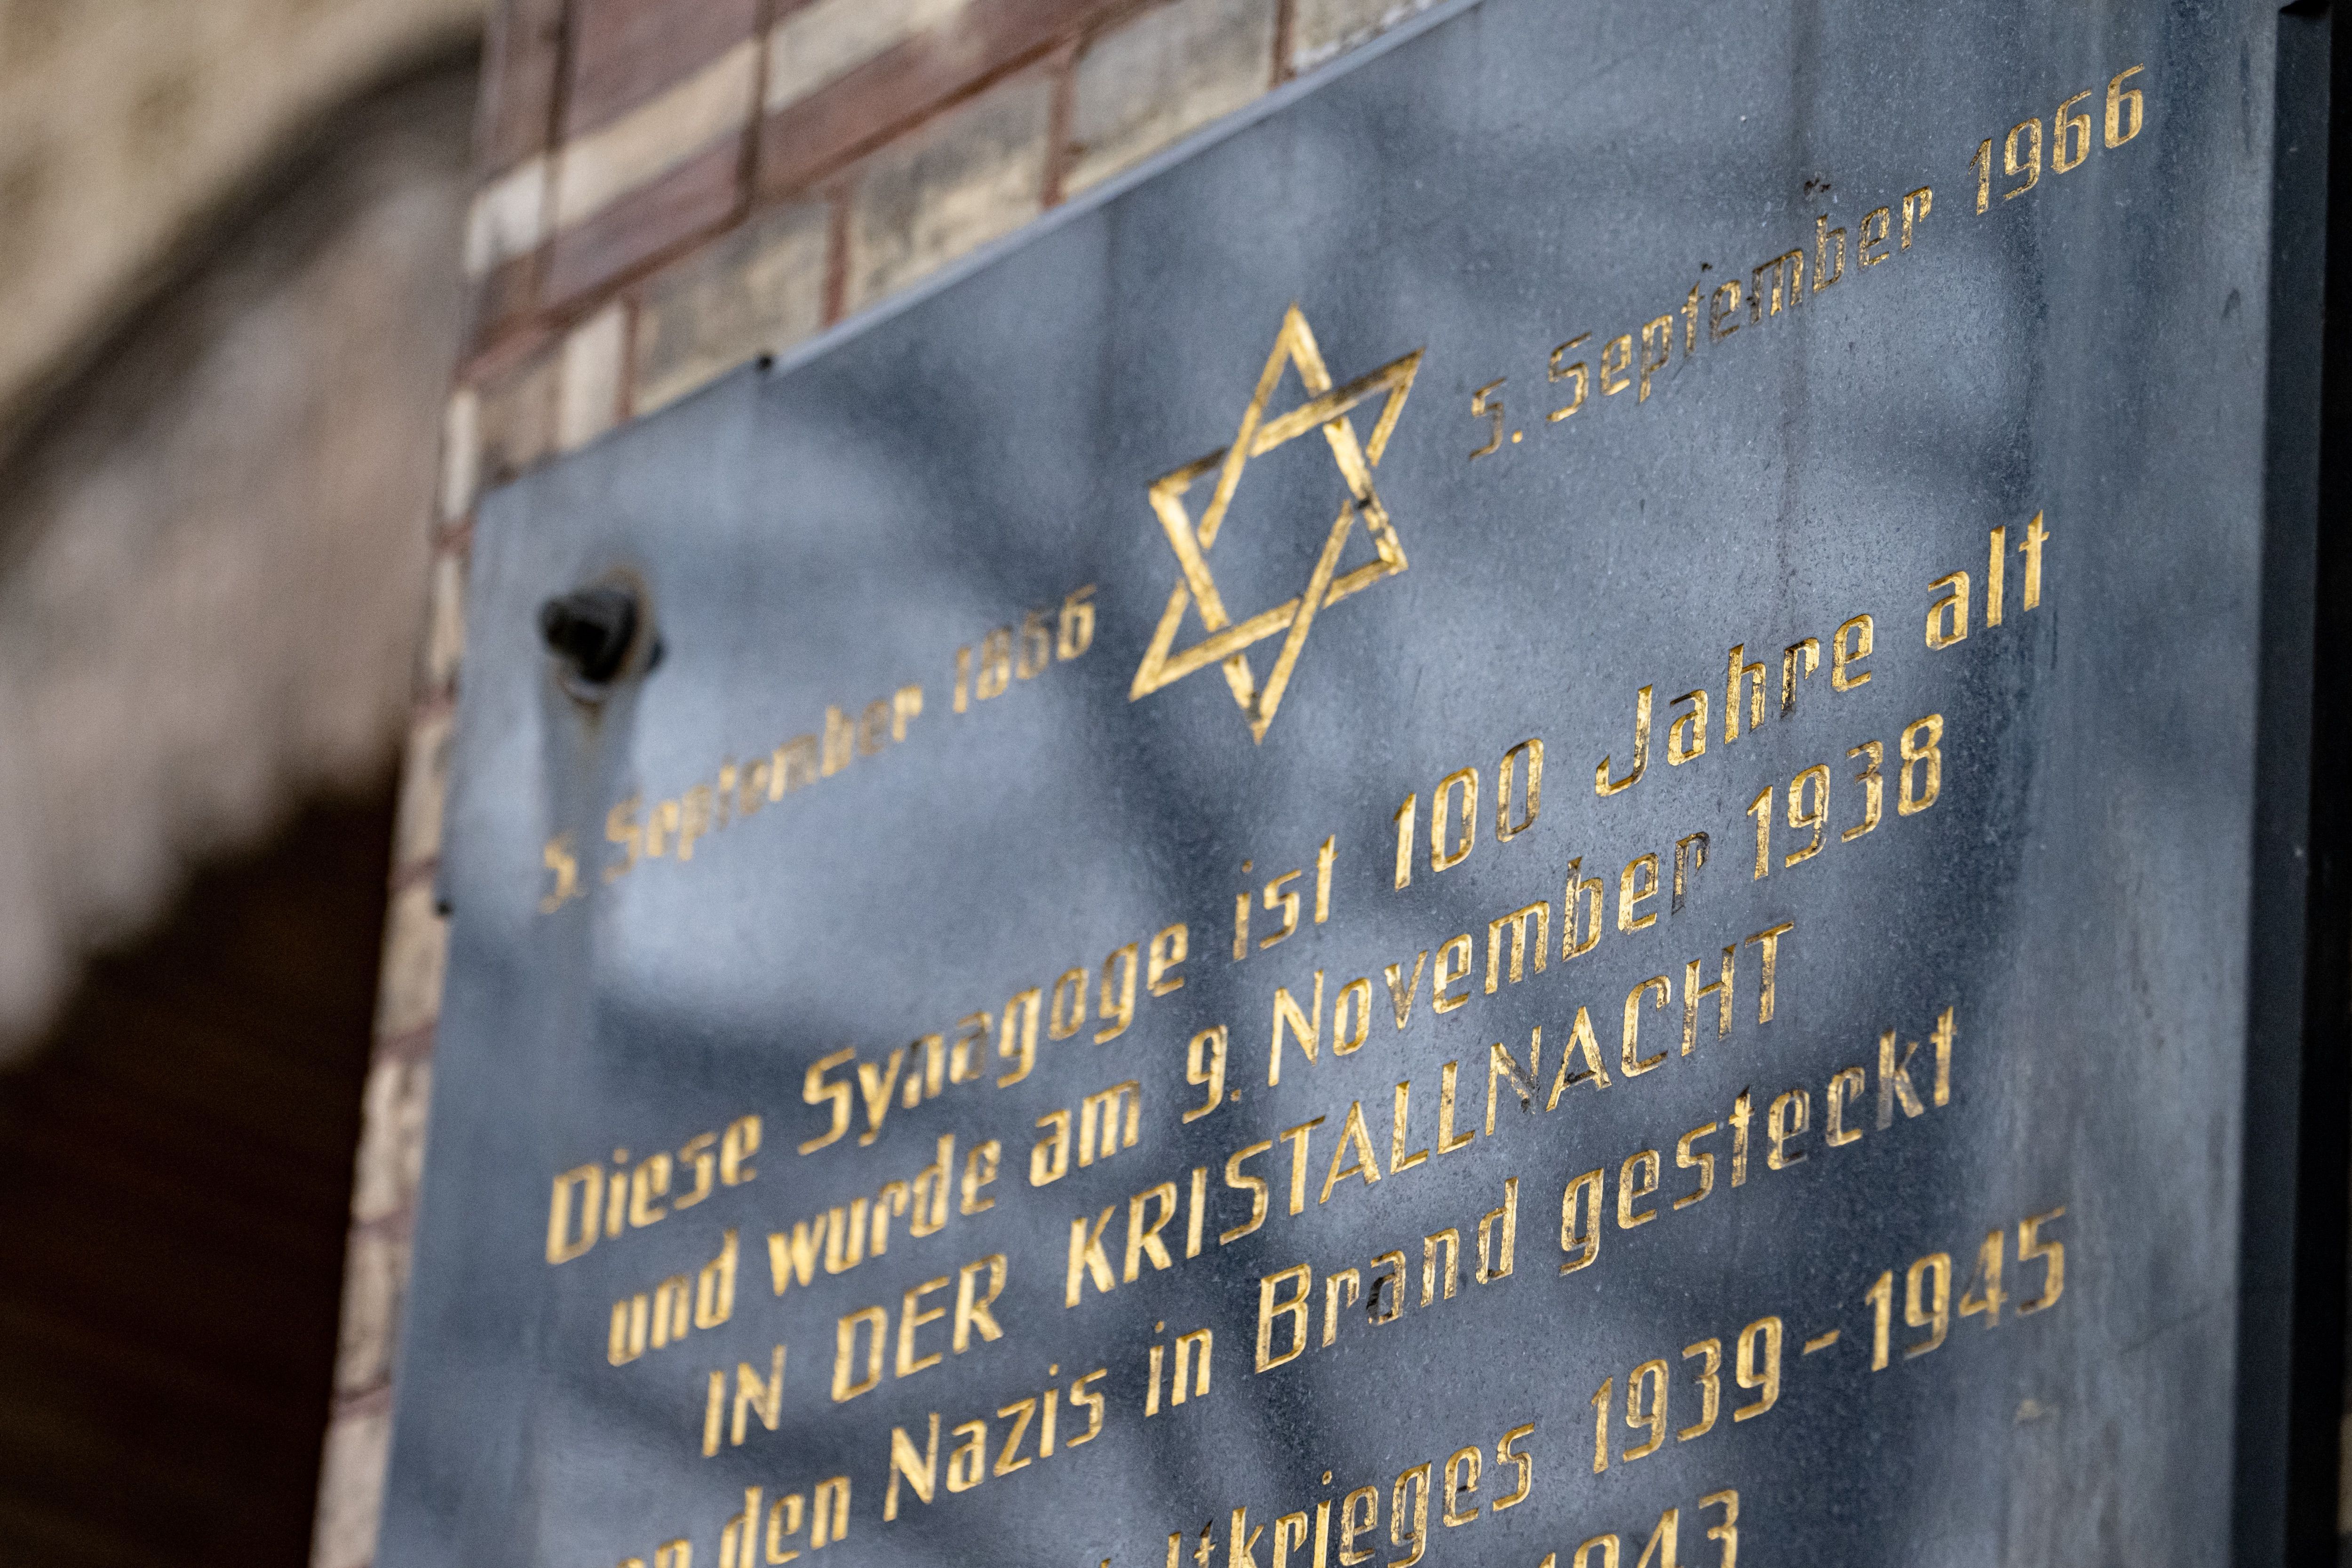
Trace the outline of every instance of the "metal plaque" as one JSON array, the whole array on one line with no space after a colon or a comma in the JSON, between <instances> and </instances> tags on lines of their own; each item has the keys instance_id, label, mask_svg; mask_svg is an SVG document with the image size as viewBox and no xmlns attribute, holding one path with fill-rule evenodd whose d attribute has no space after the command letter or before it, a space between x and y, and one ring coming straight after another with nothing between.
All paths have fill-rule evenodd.
<instances>
[{"instance_id":1,"label":"metal plaque","mask_svg":"<svg viewBox=\"0 0 2352 1568\"><path fill-rule=\"evenodd\" d=\"M2311 421L2316 265L2289 255L2318 211L2283 161L2281 20L2271 6L1486 2L1444 7L785 363L744 371L485 500L478 524L443 890L454 913L380 1563L706 1568L938 1562L1233 1568L2217 1561L2259 1548L2283 1508L2308 697Z\"/></svg>"}]
</instances>

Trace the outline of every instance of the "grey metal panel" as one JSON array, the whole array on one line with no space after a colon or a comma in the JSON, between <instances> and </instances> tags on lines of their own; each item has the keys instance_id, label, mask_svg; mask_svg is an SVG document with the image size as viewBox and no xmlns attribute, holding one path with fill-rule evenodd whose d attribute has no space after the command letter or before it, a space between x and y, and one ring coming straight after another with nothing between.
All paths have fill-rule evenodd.
<instances>
[{"instance_id":1,"label":"grey metal panel","mask_svg":"<svg viewBox=\"0 0 2352 1568\"><path fill-rule=\"evenodd\" d=\"M456 911L382 1557L385 1564L651 1561L676 1536L717 1563L741 1492L848 1475L847 1561L1161 1561L1169 1531L1255 1527L1534 1421L1528 1505L1449 1530L1433 1521L1432 1559L1537 1560L1680 1508L1685 1561L1712 1562L1699 1499L1736 1487L1749 1560L2212 1563L2229 1550L2251 910L2289 889L2254 886L2273 26L2262 11L1500 1L1432 26L779 371L744 373L485 500L476 548L445 884ZM1145 492L1233 437L1287 307L1296 302L1338 381L1423 353L1376 478L1410 565L1317 616L1259 743L1213 669L1129 699L1178 567ZM877 1061L1178 920L1190 923L1185 989L1140 1006L1123 1038L1041 1043L1036 1071L1011 1088L988 1079L893 1111L872 1147L793 1152L824 1115L802 1102L810 1063L846 1045ZM925 711L894 744L674 854L605 882L605 814L618 800L677 798L823 716L919 683ZM1004 1143L994 1209L777 1299L765 1237L918 1169L940 1135ZM1547 1040L1546 1081L1586 1007L1616 1083L1523 1112L1507 1098L1493 1136L1318 1203L1336 1128L1360 1101L1384 1172L1393 1084L1427 1140L1441 1064L1461 1062L1465 1122L1484 1127L1489 1044ZM635 1160L755 1110L768 1130L756 1179L697 1209L545 1263L553 1174L627 1145ZM1096 1443L881 1519L891 1429L950 1426L1107 1366L1108 1428ZM1002 1339L844 1403L829 1397L836 1320L993 1251L1010 1258ZM1488 921L1548 899L1556 922L1571 859L1614 884L1620 867L1698 829L1713 848L1680 911L1484 994ZM1298 593L1346 489L1311 434L1254 460L1209 559L1237 617ZM1692 284L1735 278L1871 210L1936 192L1910 247L1691 354L1681 311ZM1759 1416L1626 1462L1628 1374L1664 1358L1674 1427L1696 1420L1688 1345L1777 1313L1788 1336L1784 1389ZM1531 734L1548 748L1538 823L1393 889L1392 813ZM1258 1374L1250 1362L1262 1277L1402 1249L1412 1288L1402 1318ZM664 657L592 711L566 694L532 613L546 595L625 568L650 586ZM1209 1169L1203 1254L1066 1308L1070 1222ZM1967 157L2127 66L2145 63L2146 128L1975 212ZM1739 949L1738 1020L1628 1079L1617 1054L1629 987L1667 975L1674 1005L1645 1016L1672 1047L1687 962L1793 920L1760 1026L1757 947ZM741 1237L739 1297L727 1322L618 1368L605 1364L614 1300ZM952 713L953 656L1091 582L1100 616L1085 655ZM1033 1123L1124 1078L1143 1085L1141 1142L1045 1187L1028 1184ZM1905 1271L1950 1254L1955 1298L1988 1229L2005 1233L2011 1303L1913 1360ZM1317 1115L1307 1208L1228 1247L1224 1161ZM1331 919L1240 963L1230 956L1234 896L1337 838ZM1596 385L1561 423L1547 351L1667 316L1675 351L1645 398ZM1264 1071L1275 987L1373 990L1364 1049ZM1887 750L1878 829L1788 866L1785 792L1801 769L1826 764L1839 826L1852 825L1852 746ZM1605 1227L1598 1263L1562 1277L1561 1190L1604 1171L1612 1214L1622 1161L1663 1154L1658 1218ZM704 1378L789 1346L778 1431L701 1456ZM1512 1277L1419 1299L1422 1237L1474 1230L1518 1178ZM1876 1126L1882 1030L1922 1041L1955 1009L1951 1103ZM1754 1091L1749 1173L1675 1213L1675 1140ZM1398 1032L1381 967L1469 932L1471 1002ZM1827 658L1784 718L1780 650L1868 612L1873 679L1829 691ZM1216 1333L1208 1398L1143 1416L1146 1347L1202 1325ZM2020 1217L2065 1205L2066 1295L2050 1312L2016 1318ZM1921 813L1895 811L1897 737L1931 711L1943 718L1941 794ZM1187 1041L1223 1024L1241 1099L1191 1124ZM1766 721L1727 744L1726 649L1769 667ZM1925 646L1931 579L1968 570L1978 587L1967 641ZM1582 781L1631 745L1635 689L1656 706L1648 774L1602 799ZM1805 1088L1808 1158L1767 1170L1761 1121L1772 1097ZM1824 1090L1840 1068L1864 1068L1861 1140L1822 1143ZM1709 689L1714 741L1669 766L1668 700ZM1506 375L1507 443L1474 462L1472 391ZM570 833L586 895L550 913L541 851ZM2041 605L2025 610L2015 546L2039 511L2051 528ZM1892 1270L1893 1363L1871 1372L1865 1289ZM1983 625L1987 530L2006 526L2004 624ZM1772 871L1753 878L1751 818L1768 785L1778 822ZM1613 1375L1612 1464L1595 1475L1591 1405Z\"/></svg>"}]
</instances>

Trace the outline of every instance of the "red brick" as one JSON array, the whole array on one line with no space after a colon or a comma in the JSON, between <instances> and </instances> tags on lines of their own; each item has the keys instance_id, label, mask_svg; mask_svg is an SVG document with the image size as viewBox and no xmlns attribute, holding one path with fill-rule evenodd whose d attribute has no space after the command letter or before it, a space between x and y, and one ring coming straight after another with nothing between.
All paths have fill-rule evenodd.
<instances>
[{"instance_id":1,"label":"red brick","mask_svg":"<svg viewBox=\"0 0 2352 1568\"><path fill-rule=\"evenodd\" d=\"M535 302L539 256L532 254L507 258L474 282L470 342L477 347L486 345L511 326L528 317Z\"/></svg>"},{"instance_id":2,"label":"red brick","mask_svg":"<svg viewBox=\"0 0 2352 1568\"><path fill-rule=\"evenodd\" d=\"M753 35L759 20L755 0L575 0L572 76L562 120L567 138L599 126L681 81Z\"/></svg>"},{"instance_id":3,"label":"red brick","mask_svg":"<svg viewBox=\"0 0 2352 1568\"><path fill-rule=\"evenodd\" d=\"M762 201L792 195L897 130L911 125L987 79L1078 33L1089 20L1114 10L1100 0L973 0L957 19L883 53L764 120L760 132L758 186Z\"/></svg>"},{"instance_id":4,"label":"red brick","mask_svg":"<svg viewBox=\"0 0 2352 1568\"><path fill-rule=\"evenodd\" d=\"M507 0L496 7L485 48L480 108L477 126L477 158L484 174L495 175L548 147L561 65L563 0Z\"/></svg>"},{"instance_id":5,"label":"red brick","mask_svg":"<svg viewBox=\"0 0 2352 1568\"><path fill-rule=\"evenodd\" d=\"M580 298L684 241L715 228L740 209L740 139L730 137L646 185L617 200L575 227L560 233L552 243L544 287L545 302L551 306Z\"/></svg>"},{"instance_id":6,"label":"red brick","mask_svg":"<svg viewBox=\"0 0 2352 1568\"><path fill-rule=\"evenodd\" d=\"M562 335L543 318L533 317L530 321L468 353L457 367L456 383L476 388L487 398L493 387L499 386L547 354Z\"/></svg>"}]
</instances>

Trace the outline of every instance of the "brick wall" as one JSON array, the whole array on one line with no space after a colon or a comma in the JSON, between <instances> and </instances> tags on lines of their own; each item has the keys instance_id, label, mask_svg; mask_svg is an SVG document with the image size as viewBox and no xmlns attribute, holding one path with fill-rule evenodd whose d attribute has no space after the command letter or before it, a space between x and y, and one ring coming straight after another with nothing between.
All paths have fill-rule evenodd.
<instances>
[{"instance_id":1,"label":"brick wall","mask_svg":"<svg viewBox=\"0 0 2352 1568\"><path fill-rule=\"evenodd\" d=\"M418 1176L446 935L432 897L463 627L463 584L475 496L718 377L867 308L1424 7L1424 0L499 0L493 17L478 137L480 174L463 257L473 291L469 344L446 410L433 587L397 833L391 907L347 1268L343 1338L316 1528L314 1568L360 1568L373 1559L389 1426L393 1360Z\"/></svg>"}]
</instances>

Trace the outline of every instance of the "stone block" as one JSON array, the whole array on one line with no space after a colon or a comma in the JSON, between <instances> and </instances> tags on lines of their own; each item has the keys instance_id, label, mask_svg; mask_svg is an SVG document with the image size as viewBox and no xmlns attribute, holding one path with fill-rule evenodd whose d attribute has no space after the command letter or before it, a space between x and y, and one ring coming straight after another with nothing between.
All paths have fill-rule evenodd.
<instances>
[{"instance_id":1,"label":"stone block","mask_svg":"<svg viewBox=\"0 0 2352 1568\"><path fill-rule=\"evenodd\" d=\"M431 1082L430 1059L413 1055L381 1054L372 1067L362 1094L362 1130L354 1164L352 1218L356 1225L370 1225L399 1212L414 1198L421 1173Z\"/></svg>"},{"instance_id":2,"label":"stone block","mask_svg":"<svg viewBox=\"0 0 2352 1568\"><path fill-rule=\"evenodd\" d=\"M376 1029L379 1038L394 1038L428 1026L438 1016L446 948L446 924L435 907L431 885L421 881L400 890L392 899L388 914L383 963L379 982Z\"/></svg>"},{"instance_id":3,"label":"stone block","mask_svg":"<svg viewBox=\"0 0 2352 1568\"><path fill-rule=\"evenodd\" d=\"M1188 133L1254 100L1273 85L1276 16L1275 0L1171 0L1094 39L1076 63L1065 191L1074 195L1139 162Z\"/></svg>"},{"instance_id":4,"label":"stone block","mask_svg":"<svg viewBox=\"0 0 2352 1568\"><path fill-rule=\"evenodd\" d=\"M545 157L534 155L497 177L477 192L469 207L463 255L464 268L469 277L481 278L504 262L535 250L545 237L548 211L550 164Z\"/></svg>"},{"instance_id":5,"label":"stone block","mask_svg":"<svg viewBox=\"0 0 2352 1568\"><path fill-rule=\"evenodd\" d=\"M506 482L542 459L554 447L556 393L561 378L560 358L554 354L544 353L482 384L478 419L481 451L478 483L486 488Z\"/></svg>"},{"instance_id":6,"label":"stone block","mask_svg":"<svg viewBox=\"0 0 2352 1568\"><path fill-rule=\"evenodd\" d=\"M453 394L445 408L442 437L439 516L444 522L458 521L470 511L479 483L481 459L480 398L472 387L462 387Z\"/></svg>"},{"instance_id":7,"label":"stone block","mask_svg":"<svg viewBox=\"0 0 2352 1568\"><path fill-rule=\"evenodd\" d=\"M675 268L647 287L638 311L633 410L641 414L675 401L751 357L778 351L817 331L824 324L830 213L824 203L801 203L758 218Z\"/></svg>"},{"instance_id":8,"label":"stone block","mask_svg":"<svg viewBox=\"0 0 2352 1568\"><path fill-rule=\"evenodd\" d=\"M443 705L429 711L412 726L404 753L394 832L394 871L406 871L436 859L440 851L453 724L453 709Z\"/></svg>"},{"instance_id":9,"label":"stone block","mask_svg":"<svg viewBox=\"0 0 2352 1568\"><path fill-rule=\"evenodd\" d=\"M426 624L420 654L419 685L425 697L437 699L455 686L467 639L464 600L466 563L462 554L445 549L436 554L428 574Z\"/></svg>"},{"instance_id":10,"label":"stone block","mask_svg":"<svg viewBox=\"0 0 2352 1568\"><path fill-rule=\"evenodd\" d=\"M595 312L565 337L560 355L561 377L557 405L556 445L560 451L572 451L612 427L622 418L621 383L627 342L628 324L626 307L616 301Z\"/></svg>"},{"instance_id":11,"label":"stone block","mask_svg":"<svg viewBox=\"0 0 2352 1568\"><path fill-rule=\"evenodd\" d=\"M390 1379L411 1250L407 1236L385 1232L364 1232L354 1236L347 1251L334 1384L336 1394L346 1396L384 1385Z\"/></svg>"},{"instance_id":12,"label":"stone block","mask_svg":"<svg viewBox=\"0 0 2352 1568\"><path fill-rule=\"evenodd\" d=\"M1326 61L1428 8L1434 0L1296 0L1291 42L1291 70L1303 71Z\"/></svg>"},{"instance_id":13,"label":"stone block","mask_svg":"<svg viewBox=\"0 0 2352 1568\"><path fill-rule=\"evenodd\" d=\"M368 1568L373 1556L380 1524L391 1429L389 1407L339 1414L329 1425L322 1458L318 1509L314 1525L311 1568Z\"/></svg>"},{"instance_id":14,"label":"stone block","mask_svg":"<svg viewBox=\"0 0 2352 1568\"><path fill-rule=\"evenodd\" d=\"M1015 78L880 151L860 173L853 195L849 228L847 303L852 310L869 305L1019 226L1042 211L1049 135L1051 85L1043 76Z\"/></svg>"}]
</instances>

